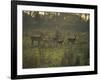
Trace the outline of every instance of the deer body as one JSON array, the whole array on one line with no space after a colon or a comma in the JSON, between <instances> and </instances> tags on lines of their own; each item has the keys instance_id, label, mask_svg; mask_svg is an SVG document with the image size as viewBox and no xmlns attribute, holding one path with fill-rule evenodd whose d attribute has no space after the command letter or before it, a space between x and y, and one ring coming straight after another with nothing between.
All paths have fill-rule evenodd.
<instances>
[{"instance_id":1,"label":"deer body","mask_svg":"<svg viewBox=\"0 0 100 80\"><path fill-rule=\"evenodd\" d=\"M68 41L70 43L75 43L76 38L69 38Z\"/></svg>"},{"instance_id":2,"label":"deer body","mask_svg":"<svg viewBox=\"0 0 100 80\"><path fill-rule=\"evenodd\" d=\"M68 39L68 43L74 44L76 41L76 35L74 33L74 36L69 38Z\"/></svg>"},{"instance_id":3,"label":"deer body","mask_svg":"<svg viewBox=\"0 0 100 80\"><path fill-rule=\"evenodd\" d=\"M31 37L32 42L32 46L39 46L40 44L40 42L42 39L41 35L35 35Z\"/></svg>"}]
</instances>

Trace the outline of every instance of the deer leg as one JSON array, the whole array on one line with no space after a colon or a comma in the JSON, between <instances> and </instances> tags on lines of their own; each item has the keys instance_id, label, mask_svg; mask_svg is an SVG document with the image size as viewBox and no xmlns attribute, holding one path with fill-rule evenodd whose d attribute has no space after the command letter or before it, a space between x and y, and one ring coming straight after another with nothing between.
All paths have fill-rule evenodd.
<instances>
[{"instance_id":1,"label":"deer leg","mask_svg":"<svg viewBox=\"0 0 100 80\"><path fill-rule=\"evenodd\" d=\"M33 41L34 40L31 40L32 42L31 44L33 48L34 43L33 45Z\"/></svg>"}]
</instances>

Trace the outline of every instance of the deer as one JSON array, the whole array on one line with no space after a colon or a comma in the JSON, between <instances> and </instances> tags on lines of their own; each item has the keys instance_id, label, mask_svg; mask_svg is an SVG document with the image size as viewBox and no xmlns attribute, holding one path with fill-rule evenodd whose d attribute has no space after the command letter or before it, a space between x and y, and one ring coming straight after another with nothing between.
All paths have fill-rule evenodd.
<instances>
[{"instance_id":1,"label":"deer","mask_svg":"<svg viewBox=\"0 0 100 80\"><path fill-rule=\"evenodd\" d=\"M74 37L72 37L68 38L68 43L74 44L75 43L77 38L76 39L76 34L74 34Z\"/></svg>"},{"instance_id":2,"label":"deer","mask_svg":"<svg viewBox=\"0 0 100 80\"><path fill-rule=\"evenodd\" d=\"M58 44L63 44L64 40L65 39L60 39L56 42L58 42Z\"/></svg>"},{"instance_id":3,"label":"deer","mask_svg":"<svg viewBox=\"0 0 100 80\"><path fill-rule=\"evenodd\" d=\"M59 32L56 32L55 37L54 35L53 40L56 46L58 45L62 45L64 43L64 39L61 32L57 31Z\"/></svg>"},{"instance_id":4,"label":"deer","mask_svg":"<svg viewBox=\"0 0 100 80\"><path fill-rule=\"evenodd\" d=\"M41 38L42 40L41 35L34 35L31 37L32 43L32 45L35 46L39 46L40 44ZM37 43L37 45L34 44Z\"/></svg>"},{"instance_id":5,"label":"deer","mask_svg":"<svg viewBox=\"0 0 100 80\"><path fill-rule=\"evenodd\" d=\"M32 46L37 46L38 48L41 44L41 42L43 38L43 33L39 31L34 32L34 35L31 36Z\"/></svg>"},{"instance_id":6,"label":"deer","mask_svg":"<svg viewBox=\"0 0 100 80\"><path fill-rule=\"evenodd\" d=\"M49 36L46 34L45 33L42 37L42 40L44 47L49 47Z\"/></svg>"}]
</instances>

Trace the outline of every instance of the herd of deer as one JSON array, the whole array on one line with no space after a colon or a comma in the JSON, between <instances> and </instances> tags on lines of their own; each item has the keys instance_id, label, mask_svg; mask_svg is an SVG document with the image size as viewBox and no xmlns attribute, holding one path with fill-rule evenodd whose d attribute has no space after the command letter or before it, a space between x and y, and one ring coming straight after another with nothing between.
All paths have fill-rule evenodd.
<instances>
[{"instance_id":1,"label":"herd of deer","mask_svg":"<svg viewBox=\"0 0 100 80\"><path fill-rule=\"evenodd\" d=\"M63 38L61 34L59 35L58 33L51 37L45 34L41 33L39 34L38 34L31 36L32 46L34 46L34 42L37 42L37 46L41 46L41 42L43 46L48 45L54 45L55 46L64 44L65 40L64 41L64 36ZM67 38L67 42L71 44L74 44L76 40L76 35L75 33L73 37L69 36L71 37Z\"/></svg>"}]
</instances>

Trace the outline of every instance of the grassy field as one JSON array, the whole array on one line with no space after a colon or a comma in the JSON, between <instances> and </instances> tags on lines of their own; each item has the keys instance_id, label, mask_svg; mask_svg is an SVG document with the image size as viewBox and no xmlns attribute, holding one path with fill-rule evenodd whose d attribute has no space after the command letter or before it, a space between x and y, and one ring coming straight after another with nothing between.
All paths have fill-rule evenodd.
<instances>
[{"instance_id":1,"label":"grassy field","mask_svg":"<svg viewBox=\"0 0 100 80\"><path fill-rule=\"evenodd\" d=\"M69 43L68 41L69 35L69 31L68 33L66 32L63 33L64 39L64 43L61 45L59 45L55 46L54 42L50 42L50 44L48 45L53 44L53 46L49 46L50 47L44 46L46 47L42 46L38 47L33 47L31 39L29 35L23 35L23 68L34 68L49 67L56 67L71 66L78 66L89 65L89 41L88 39L89 37L87 32L77 32L77 37L75 41L75 43ZM53 37L53 32L51 34ZM70 34L75 34L71 32ZM49 31L48 33L50 33Z\"/></svg>"},{"instance_id":2,"label":"grassy field","mask_svg":"<svg viewBox=\"0 0 100 80\"><path fill-rule=\"evenodd\" d=\"M29 11L23 11L23 39L22 43L23 47L23 68L37 68L52 67L56 67L73 66L80 66L89 65L89 25L90 21L89 18L89 14L85 13L71 13L53 12ZM38 40L36 40L36 35L37 37ZM40 34L40 38L39 36Z\"/></svg>"}]
</instances>

